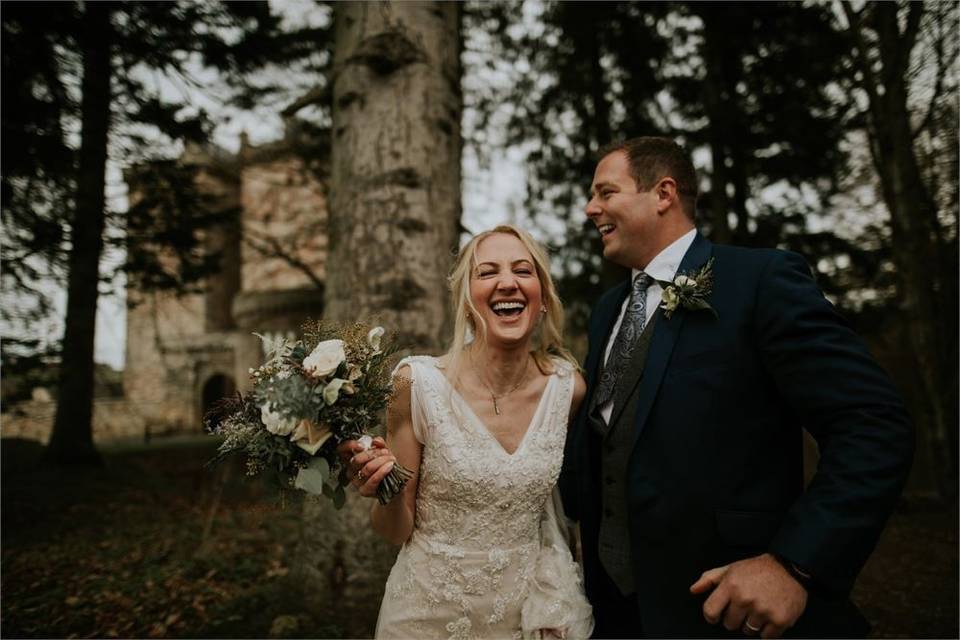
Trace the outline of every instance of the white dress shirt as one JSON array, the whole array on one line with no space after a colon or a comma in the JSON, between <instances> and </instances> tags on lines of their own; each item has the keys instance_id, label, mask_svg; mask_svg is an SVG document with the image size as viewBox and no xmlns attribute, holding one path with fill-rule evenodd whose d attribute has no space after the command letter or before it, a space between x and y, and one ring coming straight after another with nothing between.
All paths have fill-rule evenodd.
<instances>
[{"instance_id":1,"label":"white dress shirt","mask_svg":"<svg viewBox=\"0 0 960 640\"><path fill-rule=\"evenodd\" d=\"M656 281L663 280L669 281L674 278L681 262L696 236L696 229L692 229L665 248L651 260L643 271L656 280L648 287L646 294L646 321L648 321L662 301L662 288ZM623 304L606 346L604 358L605 367L621 324L630 298L629 294ZM600 412L605 422L609 423L613 409L613 399L600 406ZM631 283L641 271L634 268L631 273Z\"/></svg>"}]
</instances>

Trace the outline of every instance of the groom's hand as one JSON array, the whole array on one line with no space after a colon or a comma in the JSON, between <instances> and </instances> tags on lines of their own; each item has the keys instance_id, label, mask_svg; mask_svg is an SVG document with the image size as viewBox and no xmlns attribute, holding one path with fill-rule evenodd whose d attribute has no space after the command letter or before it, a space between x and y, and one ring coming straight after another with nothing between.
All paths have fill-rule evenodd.
<instances>
[{"instance_id":1,"label":"groom's hand","mask_svg":"<svg viewBox=\"0 0 960 640\"><path fill-rule=\"evenodd\" d=\"M747 635L759 635L764 638L778 638L796 622L805 609L807 602L807 591L771 554L763 554L704 572L690 588L692 594L701 594L713 591L703 604L704 617L711 624L722 622L725 628L731 631L740 630Z\"/></svg>"}]
</instances>

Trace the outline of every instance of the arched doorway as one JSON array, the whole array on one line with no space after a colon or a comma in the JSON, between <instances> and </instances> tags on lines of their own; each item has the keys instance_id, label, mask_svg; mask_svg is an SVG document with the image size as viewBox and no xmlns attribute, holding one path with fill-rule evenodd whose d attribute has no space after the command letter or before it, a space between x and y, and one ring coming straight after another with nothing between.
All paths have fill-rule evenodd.
<instances>
[{"instance_id":1,"label":"arched doorway","mask_svg":"<svg viewBox=\"0 0 960 640\"><path fill-rule=\"evenodd\" d=\"M223 374L215 374L208 379L203 386L202 391L202 416L204 416L214 403L226 397L234 395L236 391L236 386L232 378Z\"/></svg>"}]
</instances>

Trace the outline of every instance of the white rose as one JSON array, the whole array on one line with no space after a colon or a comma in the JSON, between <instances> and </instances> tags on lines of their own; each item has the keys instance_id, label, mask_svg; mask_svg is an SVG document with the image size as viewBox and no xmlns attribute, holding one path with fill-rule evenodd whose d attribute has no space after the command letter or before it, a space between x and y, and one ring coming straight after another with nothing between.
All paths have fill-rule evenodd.
<instances>
[{"instance_id":1,"label":"white rose","mask_svg":"<svg viewBox=\"0 0 960 640\"><path fill-rule=\"evenodd\" d=\"M687 288L685 287L696 288L697 284L696 280L690 277L685 275L681 275L676 278L675 283L678 287Z\"/></svg>"},{"instance_id":2,"label":"white rose","mask_svg":"<svg viewBox=\"0 0 960 640\"><path fill-rule=\"evenodd\" d=\"M355 387L347 380L339 378L333 378L325 387L323 391L323 398L328 405L333 405L337 400L341 391L349 395L355 392Z\"/></svg>"},{"instance_id":3,"label":"white rose","mask_svg":"<svg viewBox=\"0 0 960 640\"><path fill-rule=\"evenodd\" d=\"M261 406L261 419L268 431L274 434L284 436L289 435L294 429L296 425L296 420L291 418L283 418L281 414L277 412L273 412L269 410L269 404L265 404Z\"/></svg>"},{"instance_id":4,"label":"white rose","mask_svg":"<svg viewBox=\"0 0 960 640\"><path fill-rule=\"evenodd\" d=\"M333 373L346 358L345 354L343 341L338 339L332 339L320 342L308 356L304 359L303 364L304 369L311 375L317 377L322 377Z\"/></svg>"},{"instance_id":5,"label":"white rose","mask_svg":"<svg viewBox=\"0 0 960 640\"><path fill-rule=\"evenodd\" d=\"M367 337L368 344L376 351L380 351L381 339L385 332L384 327L378 326L370 330Z\"/></svg>"},{"instance_id":6,"label":"white rose","mask_svg":"<svg viewBox=\"0 0 960 640\"><path fill-rule=\"evenodd\" d=\"M318 425L307 419L303 419L297 425L291 436L291 440L301 448L306 451L313 456L333 434L328 425Z\"/></svg>"}]
</instances>

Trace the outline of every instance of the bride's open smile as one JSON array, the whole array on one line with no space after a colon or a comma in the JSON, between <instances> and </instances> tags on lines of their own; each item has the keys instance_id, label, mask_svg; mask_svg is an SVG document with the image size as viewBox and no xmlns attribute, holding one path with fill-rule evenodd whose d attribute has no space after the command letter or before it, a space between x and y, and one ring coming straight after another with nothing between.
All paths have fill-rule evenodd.
<instances>
[{"instance_id":1,"label":"bride's open smile","mask_svg":"<svg viewBox=\"0 0 960 640\"><path fill-rule=\"evenodd\" d=\"M540 281L531 255L519 239L509 234L493 234L482 241L477 248L475 266L470 284L471 301L486 328L488 341L515 344L528 338L535 328L542 309L542 294Z\"/></svg>"}]
</instances>

